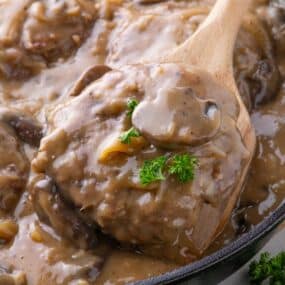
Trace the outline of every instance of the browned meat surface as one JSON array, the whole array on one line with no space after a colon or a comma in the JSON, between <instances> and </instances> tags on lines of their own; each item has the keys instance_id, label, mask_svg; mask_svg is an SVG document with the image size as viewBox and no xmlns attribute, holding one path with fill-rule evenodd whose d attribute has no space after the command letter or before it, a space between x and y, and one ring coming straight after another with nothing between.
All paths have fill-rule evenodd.
<instances>
[{"instance_id":1,"label":"browned meat surface","mask_svg":"<svg viewBox=\"0 0 285 285\"><path fill-rule=\"evenodd\" d=\"M92 83L77 97L57 107L48 117L49 131L42 141L38 154L32 163L34 172L40 176L34 184L33 192L48 190L48 179L52 179L62 197L73 204L87 219L92 220L106 233L110 234L120 241L145 248L151 254L160 256L164 255L184 263L197 258L205 249L223 226L231 212L227 206L234 203L231 196L241 174L247 154L235 125L238 107L234 97L214 84L210 84L206 74L188 71L181 67L173 64L164 65L132 66L108 73L100 79ZM183 90L191 86L196 92L190 94L194 100L212 100L221 111L221 122L215 135L205 144L201 143L192 148L190 143L170 151L161 147L153 135L153 144L148 143L144 136L140 136L128 145L119 142L119 135L131 127L131 121L126 112L128 99L136 98L140 102L137 108L139 113L140 106L156 100L160 100L175 88ZM192 183L180 183L171 174L165 181L153 183L146 187L138 179L139 169L145 160L162 155L169 156L174 153L187 153L195 155L199 158L199 167ZM146 112L137 118L135 109L133 120L136 126L144 125L151 115ZM153 126L162 124L168 114L168 109L159 112ZM195 121L196 126L206 124L201 114ZM190 112L195 102L190 102L183 110ZM169 145L176 138L175 134L168 137ZM212 217L207 224L201 223L208 215Z\"/></svg>"},{"instance_id":2,"label":"browned meat surface","mask_svg":"<svg viewBox=\"0 0 285 285\"><path fill-rule=\"evenodd\" d=\"M11 78L22 79L36 73L56 60L62 60L73 53L84 41L89 34L90 29L96 15L96 11L94 2L90 0L62 0L58 1L52 0L44 0L40 1L32 0L23 0L20 5L18 0L0 1L0 7L1 11L0 18L0 71L2 75Z\"/></svg>"},{"instance_id":3,"label":"browned meat surface","mask_svg":"<svg viewBox=\"0 0 285 285\"><path fill-rule=\"evenodd\" d=\"M84 221L77 212L72 205L68 205L63 202L52 180L39 176L35 182L34 180L35 185L32 193L34 208L41 220L47 224L51 225L60 235L68 239L78 247L83 249L94 248L98 243L96 235L96 227L95 227L84 222Z\"/></svg>"}]
</instances>

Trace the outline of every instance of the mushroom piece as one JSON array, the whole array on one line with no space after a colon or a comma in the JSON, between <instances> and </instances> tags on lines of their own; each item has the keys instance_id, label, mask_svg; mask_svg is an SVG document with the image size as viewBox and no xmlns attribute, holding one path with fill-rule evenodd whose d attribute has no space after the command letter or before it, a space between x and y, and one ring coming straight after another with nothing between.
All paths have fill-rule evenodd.
<instances>
[{"instance_id":1,"label":"mushroom piece","mask_svg":"<svg viewBox=\"0 0 285 285\"><path fill-rule=\"evenodd\" d=\"M168 147L178 144L191 145L197 145L209 141L219 130L221 122L221 111L215 102L211 100L204 100L197 97L194 90L190 87L181 87L159 92L154 100L147 100L141 103L135 110L132 117L132 123L142 134L155 144L162 145Z\"/></svg>"},{"instance_id":2,"label":"mushroom piece","mask_svg":"<svg viewBox=\"0 0 285 285\"><path fill-rule=\"evenodd\" d=\"M281 54L285 52L285 6L284 1L280 0L275 0L277 1L271 1L270 6L266 11L265 17L262 18L266 20L266 21L271 29L271 32L276 42L277 47L277 51Z\"/></svg>"},{"instance_id":3,"label":"mushroom piece","mask_svg":"<svg viewBox=\"0 0 285 285\"><path fill-rule=\"evenodd\" d=\"M281 78L277 63L275 54L276 54L275 46L272 44L272 40L263 21L258 19L255 15L249 15L245 18L240 35L240 41L237 40L234 58L235 76L240 93L245 98L243 98L247 105L248 109L264 104L275 97L281 85ZM252 53L256 54L257 59L253 61L250 59ZM242 40L244 36L245 39L251 38L252 40L248 41Z\"/></svg>"},{"instance_id":4,"label":"mushroom piece","mask_svg":"<svg viewBox=\"0 0 285 285\"><path fill-rule=\"evenodd\" d=\"M39 146L40 141L42 137L42 126L37 122L33 119L26 115L16 110L12 110L8 109L10 108L0 107L0 121L1 121L7 124L12 128L13 128L19 139L28 144L35 147Z\"/></svg>"},{"instance_id":5,"label":"mushroom piece","mask_svg":"<svg viewBox=\"0 0 285 285\"><path fill-rule=\"evenodd\" d=\"M14 209L20 197L20 196L26 185L29 171L29 162L23 149L23 143L28 143L33 146L39 145L41 134L41 128L39 124L31 119L27 116L18 111L3 107L0 107L0 158L1 156L0 165L0 209L5 212L9 212Z\"/></svg>"},{"instance_id":6,"label":"mushroom piece","mask_svg":"<svg viewBox=\"0 0 285 285\"><path fill-rule=\"evenodd\" d=\"M111 70L112 69L105 65L96 65L87 69L80 77L73 86L69 92L69 96L76 96L80 94L86 86L87 87L91 82L96 80L103 76L105 73Z\"/></svg>"}]
</instances>

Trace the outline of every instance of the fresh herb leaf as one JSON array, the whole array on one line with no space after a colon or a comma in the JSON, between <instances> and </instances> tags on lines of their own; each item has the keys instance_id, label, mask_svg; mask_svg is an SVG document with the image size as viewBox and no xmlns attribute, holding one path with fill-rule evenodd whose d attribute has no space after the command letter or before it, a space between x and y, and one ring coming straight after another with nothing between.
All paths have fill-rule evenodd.
<instances>
[{"instance_id":1,"label":"fresh herb leaf","mask_svg":"<svg viewBox=\"0 0 285 285\"><path fill-rule=\"evenodd\" d=\"M134 99L129 99L127 103L127 110L128 108L127 116L130 117L131 117L134 111L138 104L138 101Z\"/></svg>"},{"instance_id":2,"label":"fresh herb leaf","mask_svg":"<svg viewBox=\"0 0 285 285\"><path fill-rule=\"evenodd\" d=\"M139 172L139 176L141 184L146 185L156 181L163 180L166 178L163 174L163 170L166 164L167 159L165 156L161 156L154 159L145 161L142 167Z\"/></svg>"},{"instance_id":3,"label":"fresh herb leaf","mask_svg":"<svg viewBox=\"0 0 285 285\"><path fill-rule=\"evenodd\" d=\"M180 182L184 183L194 179L194 175L195 169L198 164L198 159L195 157L188 154L184 154L182 155L175 155L172 159L168 169L169 174L175 174ZM161 180L165 180L165 176L163 175L163 171L166 167L167 158L165 156L161 156L154 159L145 161L142 167L139 172L140 181L143 185L147 185L155 181Z\"/></svg>"},{"instance_id":4,"label":"fresh herb leaf","mask_svg":"<svg viewBox=\"0 0 285 285\"><path fill-rule=\"evenodd\" d=\"M188 154L183 154L181 155L175 155L172 160L169 169L169 173L171 174L175 174L180 182L185 183L194 179L195 169L198 164L198 159L195 157Z\"/></svg>"},{"instance_id":5,"label":"fresh herb leaf","mask_svg":"<svg viewBox=\"0 0 285 285\"><path fill-rule=\"evenodd\" d=\"M261 285L263 281L269 281L269 285L280 285L285 284L285 252L281 252L274 257L271 258L269 253L267 252L261 254L259 261L254 261L250 264L249 273L251 283L254 284Z\"/></svg>"},{"instance_id":6,"label":"fresh herb leaf","mask_svg":"<svg viewBox=\"0 0 285 285\"><path fill-rule=\"evenodd\" d=\"M137 130L133 127L131 128L127 131L125 131L125 132L121 134L119 138L122 143L126 144L130 144L131 142L131 138L135 137L139 137L140 135L139 131Z\"/></svg>"}]
</instances>

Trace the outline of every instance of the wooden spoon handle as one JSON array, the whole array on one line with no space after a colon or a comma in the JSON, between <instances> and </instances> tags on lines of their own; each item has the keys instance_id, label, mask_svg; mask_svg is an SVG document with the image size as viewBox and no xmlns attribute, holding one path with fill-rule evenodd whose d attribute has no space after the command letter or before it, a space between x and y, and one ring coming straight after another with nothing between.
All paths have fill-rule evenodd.
<instances>
[{"instance_id":1,"label":"wooden spoon handle","mask_svg":"<svg viewBox=\"0 0 285 285\"><path fill-rule=\"evenodd\" d=\"M179 62L188 65L193 65L208 71L211 73L228 73L232 74L232 63L233 51L236 38L239 29L244 15L245 15L251 3L251 0L218 0L209 15L194 34L173 52L164 58L162 62Z\"/></svg>"}]
</instances>

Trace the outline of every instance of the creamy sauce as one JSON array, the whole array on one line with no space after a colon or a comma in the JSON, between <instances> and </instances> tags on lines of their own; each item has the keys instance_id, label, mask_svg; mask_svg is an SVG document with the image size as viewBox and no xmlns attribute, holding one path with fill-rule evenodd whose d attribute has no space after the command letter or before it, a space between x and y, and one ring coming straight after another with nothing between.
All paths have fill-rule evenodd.
<instances>
[{"instance_id":1,"label":"creamy sauce","mask_svg":"<svg viewBox=\"0 0 285 285\"><path fill-rule=\"evenodd\" d=\"M114 116L121 112L128 97L143 98L132 82L146 81L139 71L138 80L124 74L123 80L107 74L105 81L91 82L108 70L98 69L86 73L88 78L81 75L97 63L124 70L125 65L143 61L154 62L161 56L184 41L194 31L208 13L213 1L167 1L163 3L140 4L135 1L106 0L98 3L91 0L34 1L0 0L0 107L0 141L0 216L2 220L16 221L15 234L5 240L1 240L0 263L4 273L12 278L22 280L20 284L38 285L61 284L124 284L163 273L180 266L172 260L177 252L167 249L161 257L161 249L132 247L121 245L105 236L93 239L93 234L98 230L89 226L94 217L106 233L110 233L122 242L131 236L134 243L150 238L146 234L156 232L155 223L153 229L139 216L146 213L131 210L130 220L118 219L118 224L109 223L110 214L102 205L95 212L94 201L100 200L103 192L108 187L108 196L125 201L124 195L132 195L139 205L153 204L151 191L141 195L137 181L128 178L128 186L133 192L123 191L119 194L103 183L103 177L115 177L121 172L109 172L108 167L98 174L96 163L100 146L88 141L87 133L108 138L102 144L112 142L113 134L107 136L106 132L111 129L120 132L129 122L120 123L124 115L119 115L119 121L111 120L106 123L106 128L102 130L91 127L86 123L97 112L109 112ZM245 186L229 222L223 232L203 255L208 254L230 242L262 220L283 202L285 193L285 116L285 56L285 7L281 0L273 2L256 0L251 14L246 17L236 44L234 60L235 75L240 92L251 113L252 122L257 133L257 148ZM83 223L75 212L66 208L59 199L47 191L41 195L35 207L32 186L26 188L30 164L33 159L33 169L29 185L33 185L33 178L40 186L34 188L49 189L49 180L42 179L43 173L54 177L63 190L63 196L85 210ZM192 128L196 133L196 137L182 136L174 144L186 143L195 144L211 140L219 130L219 114L212 124L205 121L202 129ZM171 137L170 133L165 138L165 129L157 129L149 135L149 126L140 130L154 143L164 144ZM46 136L41 145L41 149L49 153L48 157L53 159L63 153L62 145L69 150L58 162L50 163L37 153L38 147L37 142L41 132ZM92 184L92 174L86 180L82 169L102 177L102 183L96 195L88 190ZM105 88L113 79L115 88L99 107L90 98L90 91L98 101ZM133 230L132 214L144 221L149 232ZM138 156L135 160L131 158L121 169L123 173L129 173L144 156ZM59 126L71 133L80 125L81 132L71 140L58 131ZM194 97L192 104L197 104L197 112L190 119L199 119L204 105ZM80 186L84 191L77 191L78 184L69 182L76 176L80 181L83 175L85 184ZM82 153L82 160L77 161L70 147ZM159 85L172 86L169 81L164 81L155 76ZM145 147L145 141L139 141L132 151ZM211 137L206 137L203 131L205 126L212 131ZM235 144L226 143L227 148L237 148L238 139L234 139ZM147 157L161 150L152 149L143 154ZM168 198L171 203L180 197L170 193ZM204 222L201 218L197 223L202 234ZM242 158L234 157L236 166L242 165ZM184 222L171 216L176 226ZM185 122L176 115L173 108L173 116L181 123ZM131 70L125 69L125 74L136 74ZM228 169L224 174L230 176L233 169ZM94 242L98 245L89 250L89 245ZM2 113L17 119L7 119ZM185 203L190 207L192 202L186 199ZM209 195L207 203L214 203ZM235 118L235 107L230 114ZM172 83L175 77L170 71ZM114 163L122 163L119 157ZM194 258L192 251L188 261ZM126 186L125 179L120 185ZM51 213L47 218L43 213ZM232 134L230 138L238 138Z\"/></svg>"}]
</instances>

